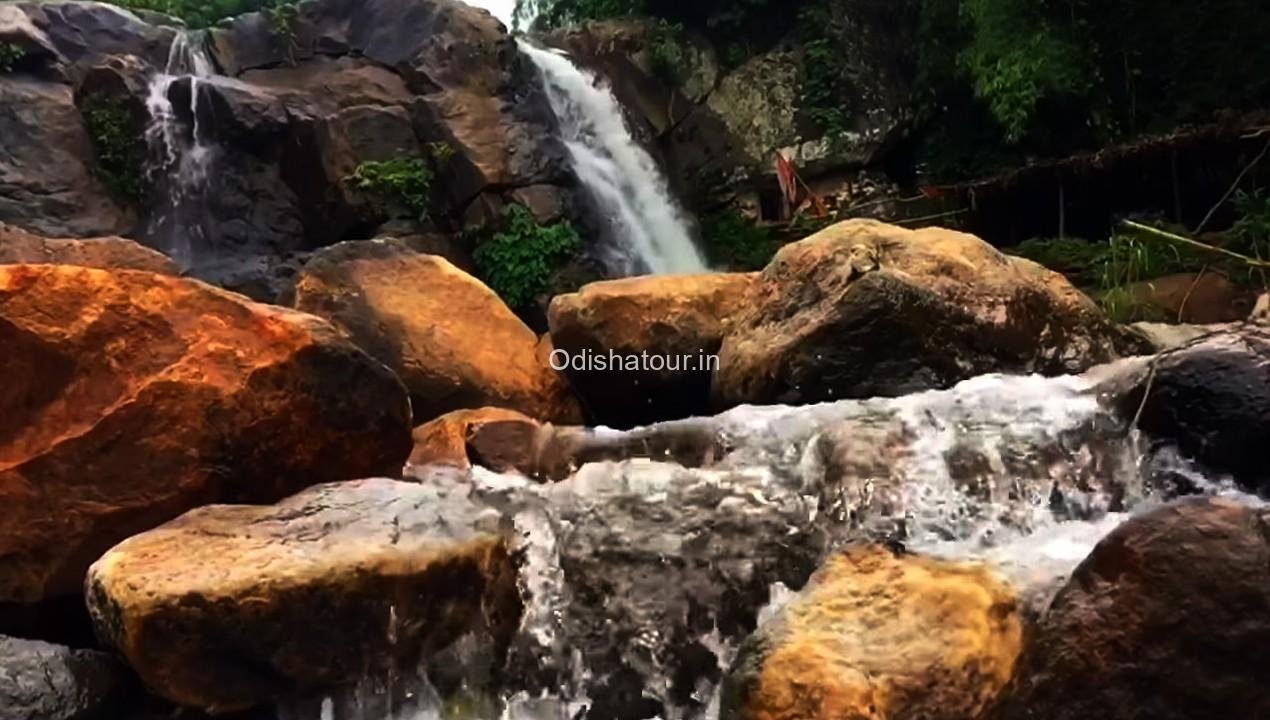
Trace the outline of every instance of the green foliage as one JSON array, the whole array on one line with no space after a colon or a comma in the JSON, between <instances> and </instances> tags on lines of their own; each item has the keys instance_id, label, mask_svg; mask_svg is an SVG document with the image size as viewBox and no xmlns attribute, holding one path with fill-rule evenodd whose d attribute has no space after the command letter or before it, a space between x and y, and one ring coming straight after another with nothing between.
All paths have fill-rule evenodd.
<instances>
[{"instance_id":1,"label":"green foliage","mask_svg":"<svg viewBox=\"0 0 1270 720\"><path fill-rule=\"evenodd\" d=\"M544 226L537 222L530 210L520 205L510 205L504 213L504 228L479 245L474 254L475 263L483 279L510 307L519 308L527 306L550 289L553 276L582 249L582 240L569 222L563 221Z\"/></svg>"},{"instance_id":2,"label":"green foliage","mask_svg":"<svg viewBox=\"0 0 1270 720\"><path fill-rule=\"evenodd\" d=\"M1064 36L1063 32L1043 14L1044 3L1039 0L963 0L961 7L971 29L972 40L959 54L959 62L968 73L978 96L986 101L992 113L1004 128L1006 141L1017 142L1027 133L1042 102L1051 98L1082 95L1089 89L1090 71L1081 61L1082 48Z\"/></svg>"},{"instance_id":3,"label":"green foliage","mask_svg":"<svg viewBox=\"0 0 1270 720\"><path fill-rule=\"evenodd\" d=\"M682 26L661 20L654 27L649 49L654 72L670 85L677 85L683 82L689 71L687 57L682 36L684 30Z\"/></svg>"},{"instance_id":4,"label":"green foliage","mask_svg":"<svg viewBox=\"0 0 1270 720\"><path fill-rule=\"evenodd\" d=\"M198 29L210 27L225 19L252 12L280 8L294 5L296 0L106 0L112 4L134 10L148 10L179 18L185 22L189 27Z\"/></svg>"},{"instance_id":5,"label":"green foliage","mask_svg":"<svg viewBox=\"0 0 1270 720\"><path fill-rule=\"evenodd\" d=\"M782 245L769 229L755 224L734 209L710 216L702 221L702 230L706 251L711 261L736 270L759 270L766 266Z\"/></svg>"},{"instance_id":6,"label":"green foliage","mask_svg":"<svg viewBox=\"0 0 1270 720\"><path fill-rule=\"evenodd\" d=\"M279 2L272 6L263 8L261 11L265 17L275 38L282 44L293 66L295 63L295 53L297 49L297 40L295 30L295 21L298 16L298 10L293 2Z\"/></svg>"},{"instance_id":7,"label":"green foliage","mask_svg":"<svg viewBox=\"0 0 1270 720\"><path fill-rule=\"evenodd\" d=\"M11 72L26 55L25 49L12 43L4 42L0 44L0 73L6 73Z\"/></svg>"},{"instance_id":8,"label":"green foliage","mask_svg":"<svg viewBox=\"0 0 1270 720\"><path fill-rule=\"evenodd\" d=\"M115 196L136 205L140 203L144 192L143 172L146 155L146 149L139 133L127 110L115 100L102 96L90 96L81 103L81 111L87 131L92 141L96 159L95 172Z\"/></svg>"},{"instance_id":9,"label":"green foliage","mask_svg":"<svg viewBox=\"0 0 1270 720\"><path fill-rule=\"evenodd\" d=\"M398 157L384 161L363 161L345 181L353 189L367 196L379 212L393 216L408 216L418 221L428 219L432 185L437 171L444 169L454 154L453 148L445 143L430 143L427 148L427 158Z\"/></svg>"},{"instance_id":10,"label":"green foliage","mask_svg":"<svg viewBox=\"0 0 1270 720\"><path fill-rule=\"evenodd\" d=\"M1237 218L1229 233L1233 242L1229 249L1259 259L1270 259L1270 196L1265 195L1261 189L1252 192L1240 191L1235 195L1233 203Z\"/></svg>"},{"instance_id":11,"label":"green foliage","mask_svg":"<svg viewBox=\"0 0 1270 720\"><path fill-rule=\"evenodd\" d=\"M1093 243L1081 238L1038 238L1027 240L1012 250L1015 255L1029 259L1064 275L1078 287L1089 289L1098 287L1102 282L1105 274L1104 270L1109 254L1108 245L1100 243Z\"/></svg>"},{"instance_id":12,"label":"green foliage","mask_svg":"<svg viewBox=\"0 0 1270 720\"><path fill-rule=\"evenodd\" d=\"M843 76L837 63L835 47L831 39L826 36L806 42L799 102L800 108L825 134L832 148L840 147L848 132L848 118L839 100L838 84L842 82Z\"/></svg>"}]
</instances>

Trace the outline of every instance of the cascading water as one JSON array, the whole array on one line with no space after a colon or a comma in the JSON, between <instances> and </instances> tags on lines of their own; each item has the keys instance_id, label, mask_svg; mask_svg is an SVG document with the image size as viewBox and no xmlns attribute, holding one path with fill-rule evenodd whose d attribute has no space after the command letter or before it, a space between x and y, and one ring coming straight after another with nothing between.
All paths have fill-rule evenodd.
<instances>
[{"instance_id":1,"label":"cascading water","mask_svg":"<svg viewBox=\"0 0 1270 720\"><path fill-rule=\"evenodd\" d=\"M477 504L495 511L520 544L523 611L516 635L496 669L489 668L490 655L467 649L442 664L446 673L462 667L464 700L456 702L429 682L438 662L409 678L411 701L386 714L366 698L366 681L341 698L310 703L311 712L284 714L285 720L566 720L587 717L658 717L667 720L716 719L719 681L755 621L762 621L835 549L858 539L901 543L919 553L988 563L1014 582L1028 606L1038 609L1095 544L1130 513L1153 502L1151 464L1140 440L1098 396L1109 367L1074 378L983 376L948 389L891 399L852 400L805 407L742 407L713 418L679 421L623 433L596 431L596 442L637 449L630 459L587 463L561 482L543 486L518 475L414 469L420 482L458 484ZM657 448L695 447L671 457Z\"/></svg>"},{"instance_id":2,"label":"cascading water","mask_svg":"<svg viewBox=\"0 0 1270 720\"><path fill-rule=\"evenodd\" d=\"M200 33L181 32L173 39L165 69L151 79L148 90L147 107L150 118L146 133L146 140L151 156L150 177L160 199L146 229L146 236L151 245L164 249L182 266L189 268L202 238L202 223L199 214L213 158L213 148L203 141L198 116L198 82L214 76L214 65L204 46L204 36ZM171 97L173 85L186 78L189 83L189 125L182 124Z\"/></svg>"},{"instance_id":3,"label":"cascading water","mask_svg":"<svg viewBox=\"0 0 1270 720\"><path fill-rule=\"evenodd\" d=\"M613 237L604 259L613 272L624 275L704 272L706 263L693 242L691 228L670 193L668 185L652 157L635 140L625 121L619 101L595 76L576 67L566 56L520 41L520 49L539 69L576 173L609 225Z\"/></svg>"}]
</instances>

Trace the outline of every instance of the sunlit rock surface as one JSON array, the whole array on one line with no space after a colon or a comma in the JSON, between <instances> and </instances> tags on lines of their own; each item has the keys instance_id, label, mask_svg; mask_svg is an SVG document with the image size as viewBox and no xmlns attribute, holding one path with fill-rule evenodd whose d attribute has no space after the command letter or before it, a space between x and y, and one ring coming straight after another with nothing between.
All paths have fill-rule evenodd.
<instances>
[{"instance_id":1,"label":"sunlit rock surface","mask_svg":"<svg viewBox=\"0 0 1270 720\"><path fill-rule=\"evenodd\" d=\"M809 403L852 397L897 396L950 385L973 376L993 372L1062 374L1082 371L1140 348L1107 319L1096 305L1060 275L1029 261L1008 257L974 236L938 228L910 230L870 220L851 220L783 248L760 275L751 304L724 341L713 392L717 405L726 407L742 403Z\"/></svg>"},{"instance_id":2,"label":"sunlit rock surface","mask_svg":"<svg viewBox=\"0 0 1270 720\"><path fill-rule=\"evenodd\" d=\"M520 613L514 569L496 517L468 500L464 491L388 480L370 480L315 487L273 506L207 506L119 544L94 564L87 579L89 604L99 633L120 651L152 690L178 703L215 712L241 709L277 698L424 661L471 632L506 643Z\"/></svg>"},{"instance_id":3,"label":"sunlit rock surface","mask_svg":"<svg viewBox=\"0 0 1270 720\"><path fill-rule=\"evenodd\" d=\"M555 296L548 316L558 366L570 365L565 371L595 423L623 427L704 414L708 411L710 386L718 350L734 318L744 309L755 274L716 274L642 277L589 284L576 293ZM658 363L632 371L614 361L629 363L631 358ZM594 365L598 359L606 364L602 369Z\"/></svg>"},{"instance_id":4,"label":"sunlit rock surface","mask_svg":"<svg viewBox=\"0 0 1270 720\"><path fill-rule=\"evenodd\" d=\"M580 411L563 377L539 353L539 339L487 286L442 258L418 253L394 240L341 243L318 253L305 266L297 279L292 304L299 310L324 317L346 330L358 345L395 371L410 391L415 421L419 424L454 410L495 406L515 410L544 421L580 422Z\"/></svg>"},{"instance_id":5,"label":"sunlit rock surface","mask_svg":"<svg viewBox=\"0 0 1270 720\"><path fill-rule=\"evenodd\" d=\"M257 304L197 282L139 271L109 271L57 265L0 265L0 418L0 602L29 602L80 592L86 567L112 544L162 523L191 508L217 501L270 502L315 483L399 472L410 449L410 417L407 397L399 381L324 321L292 311Z\"/></svg>"},{"instance_id":6,"label":"sunlit rock surface","mask_svg":"<svg viewBox=\"0 0 1270 720\"><path fill-rule=\"evenodd\" d=\"M859 546L833 556L812 578L808 587L744 642L724 684L720 717L729 720L834 720L851 717L883 717L898 720L963 720L980 716L1007 684L1023 646L1024 626L1020 605L1012 590L984 568L899 554L880 546Z\"/></svg>"}]
</instances>

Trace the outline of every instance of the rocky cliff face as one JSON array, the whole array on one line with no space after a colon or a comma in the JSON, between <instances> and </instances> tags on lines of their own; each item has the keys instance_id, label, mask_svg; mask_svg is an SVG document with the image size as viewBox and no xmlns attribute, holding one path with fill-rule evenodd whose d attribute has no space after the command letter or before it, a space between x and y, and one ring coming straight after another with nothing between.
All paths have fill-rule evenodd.
<instances>
[{"instance_id":1,"label":"rocky cliff face","mask_svg":"<svg viewBox=\"0 0 1270 720\"><path fill-rule=\"evenodd\" d=\"M16 3L0 8L0 40L23 49L22 61L0 76L0 138L0 220L50 236L131 235L157 246L189 242L197 274L269 299L280 258L343 240L374 236L386 221L396 234L435 230L450 233L487 223L509 198L528 195L567 210L573 180L553 131L554 120L532 67L519 55L505 28L489 14L454 0L320 0L302 4L294 18L276 20L267 14L242 15L209 32L187 35L188 45L209 55L216 74L200 79L179 78L167 88L177 134L209 148L207 184L186 201L197 205L155 233L174 192L155 171L165 161L140 140L151 120L147 102L149 80L164 70L179 30L155 25L114 7L80 2ZM388 211L368 193L354 191L346 180L362 162L425 159L433 172L426 223ZM133 155L127 172L141 189L130 196L110 184L110 151L87 117L93 101L115 109Z\"/></svg>"},{"instance_id":2,"label":"rocky cliff face","mask_svg":"<svg viewBox=\"0 0 1270 720\"><path fill-rule=\"evenodd\" d=\"M905 44L882 45L875 24L882 22L863 6L840 18L842 41L832 58L822 57L794 37L731 68L720 60L720 51L705 38L641 20L601 21L553 32L544 41L570 53L577 61L604 76L629 112L632 126L658 153L679 191L692 202L718 200L729 187L748 186L771 179L775 154L781 152L814 175L856 170L877 164L906 130L912 78ZM845 63L838 105L846 111L833 129L812 121L807 110L808 79L819 65Z\"/></svg>"}]
</instances>

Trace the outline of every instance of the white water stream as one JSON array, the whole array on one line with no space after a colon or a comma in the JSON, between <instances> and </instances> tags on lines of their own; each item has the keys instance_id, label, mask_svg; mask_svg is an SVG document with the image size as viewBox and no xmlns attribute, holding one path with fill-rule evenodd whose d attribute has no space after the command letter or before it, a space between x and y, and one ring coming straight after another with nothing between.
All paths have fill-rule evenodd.
<instances>
[{"instance_id":1,"label":"white water stream","mask_svg":"<svg viewBox=\"0 0 1270 720\"><path fill-rule=\"evenodd\" d=\"M145 139L151 155L150 174L161 199L146 229L150 244L163 249L183 267L191 266L204 236L198 209L202 206L215 150L203 140L198 118L198 83L215 75L214 64L206 52L202 33L182 32L173 40L165 69L150 80L146 107L150 117ZM190 83L188 112L192 122L188 127L181 122L171 99L172 85L187 77Z\"/></svg>"},{"instance_id":2,"label":"white water stream","mask_svg":"<svg viewBox=\"0 0 1270 720\"><path fill-rule=\"evenodd\" d=\"M745 633L687 622L684 608L718 607L724 584L735 600L737 578L762 582L769 608L754 608L762 620L790 596L776 566L807 557L771 548L800 548L819 558L848 542L864 539L902 542L910 551L988 564L1015 583L1027 604L1041 606L1096 543L1138 508L1153 504L1142 442L1096 398L1099 373L1061 378L983 376L951 388L899 398L843 401L808 407L742 407L711 419L685 421L716 435L726 453L708 467L694 468L648 459L586 464L565 481L547 485L476 469L469 474L473 497L500 510L521 540L523 555L521 579L526 605L507 674L514 680L456 715L419 673L409 702L386 714L364 702L365 682L348 698L325 701L320 715L283 715L288 720L564 720L582 717L615 667L632 668L643 677L642 694L665 707L663 720L710 720L717 717L717 683L702 676L685 704L681 686L683 633L695 633L692 644L725 671ZM683 432L684 424L668 424L637 432Z\"/></svg>"},{"instance_id":3,"label":"white water stream","mask_svg":"<svg viewBox=\"0 0 1270 720\"><path fill-rule=\"evenodd\" d=\"M670 193L667 181L652 157L637 142L626 123L620 103L596 76L575 66L567 56L520 41L520 49L540 71L565 144L571 156L574 169L605 220L612 236L601 258L619 275L689 273L705 271L707 265L693 242L690 225Z\"/></svg>"}]
</instances>

